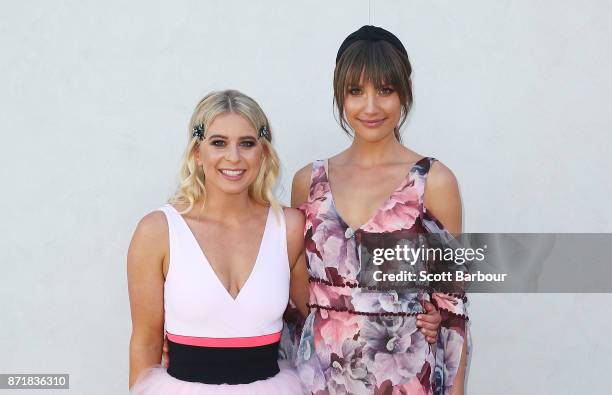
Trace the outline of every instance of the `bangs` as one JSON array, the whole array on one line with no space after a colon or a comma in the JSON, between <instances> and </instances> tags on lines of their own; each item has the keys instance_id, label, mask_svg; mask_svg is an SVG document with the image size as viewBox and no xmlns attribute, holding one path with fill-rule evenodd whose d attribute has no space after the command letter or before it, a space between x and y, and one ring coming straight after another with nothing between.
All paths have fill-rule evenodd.
<instances>
[{"instance_id":1,"label":"bangs","mask_svg":"<svg viewBox=\"0 0 612 395\"><path fill-rule=\"evenodd\" d=\"M361 41L353 44L344 53L339 62L339 81L343 88L342 91L346 92L350 87L359 86L366 82L370 82L378 89L390 85L400 93L400 97L406 97L401 93L406 93L407 87L411 72L410 68L405 66L408 64L406 57L398 51L390 44L384 41L373 42L369 41Z\"/></svg>"}]
</instances>

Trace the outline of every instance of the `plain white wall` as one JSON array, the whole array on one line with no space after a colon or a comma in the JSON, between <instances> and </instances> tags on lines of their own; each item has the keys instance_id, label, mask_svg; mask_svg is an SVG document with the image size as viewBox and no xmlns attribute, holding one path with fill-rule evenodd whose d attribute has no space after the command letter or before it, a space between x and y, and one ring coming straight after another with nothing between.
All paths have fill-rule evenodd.
<instances>
[{"instance_id":1,"label":"plain white wall","mask_svg":"<svg viewBox=\"0 0 612 395\"><path fill-rule=\"evenodd\" d=\"M407 145L421 153L437 157L453 169L461 184L466 232L611 232L610 135L612 4L607 1L381 1L301 1L50 2L38 1L6 3L0 16L0 68L2 216L0 246L2 252L0 350L0 373L70 373L72 394L126 393L130 324L124 256L138 218L162 204L175 187L180 156L186 141L188 121L195 103L211 89L237 88L257 99L271 119L283 167L280 196L287 203L292 173L308 162L331 155L349 144L333 119L331 82L336 50L345 36L369 21L395 32L407 47L414 69L415 107L403 135ZM602 312L612 301L611 295L472 295L471 307L473 345L468 394L483 394L612 392L607 372L612 320Z\"/></svg>"}]
</instances>

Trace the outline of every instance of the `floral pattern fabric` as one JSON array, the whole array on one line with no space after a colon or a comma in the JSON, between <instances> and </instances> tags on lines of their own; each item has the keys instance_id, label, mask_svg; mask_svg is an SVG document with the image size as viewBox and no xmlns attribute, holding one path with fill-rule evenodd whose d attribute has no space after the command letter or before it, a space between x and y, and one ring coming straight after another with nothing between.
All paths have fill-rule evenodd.
<instances>
[{"instance_id":1,"label":"floral pattern fabric","mask_svg":"<svg viewBox=\"0 0 612 395\"><path fill-rule=\"evenodd\" d=\"M467 337L465 301L464 295L397 289L372 289L360 284L361 262L358 245L370 235L399 233L410 234L446 232L438 221L427 213L422 203L427 173L435 158L423 158L414 165L405 179L365 225L354 231L342 220L335 207L323 160L313 163L309 199L301 208L306 215L305 243L310 281L310 313L303 325L297 353L293 355L301 378L309 393L317 395L352 394L449 394L459 365L463 344ZM423 302L430 299L439 309L443 319L436 344L430 345L416 326L416 314L424 313Z\"/></svg>"}]
</instances>

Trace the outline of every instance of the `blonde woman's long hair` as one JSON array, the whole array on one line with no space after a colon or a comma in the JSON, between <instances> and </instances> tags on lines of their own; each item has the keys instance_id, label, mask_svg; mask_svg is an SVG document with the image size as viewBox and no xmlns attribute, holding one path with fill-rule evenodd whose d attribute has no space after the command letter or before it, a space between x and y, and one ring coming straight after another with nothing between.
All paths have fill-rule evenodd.
<instances>
[{"instance_id":1,"label":"blonde woman's long hair","mask_svg":"<svg viewBox=\"0 0 612 395\"><path fill-rule=\"evenodd\" d=\"M248 120L257 132L263 125L269 129L270 141L263 137L258 140L263 146L263 157L260 169L255 181L249 188L248 194L251 199L260 204L272 207L275 212L279 210L280 206L273 193L279 173L280 165L278 155L271 144L272 138L272 132L267 117L259 105L250 97L236 90L212 91L198 103L194 111L189 124L188 143L183 156L180 169L180 183L174 195L169 199L169 203L187 207L179 212L183 214L192 210L197 200L207 197L204 182L205 177L202 167L197 165L194 151L199 142L197 138L193 136L193 130L196 125L202 124L206 132L216 116L227 113L235 113Z\"/></svg>"}]
</instances>

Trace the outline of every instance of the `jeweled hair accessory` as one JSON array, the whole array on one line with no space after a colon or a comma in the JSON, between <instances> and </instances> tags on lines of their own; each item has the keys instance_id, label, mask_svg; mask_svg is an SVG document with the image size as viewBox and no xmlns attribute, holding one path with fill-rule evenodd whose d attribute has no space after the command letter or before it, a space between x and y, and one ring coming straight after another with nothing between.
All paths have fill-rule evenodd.
<instances>
[{"instance_id":1,"label":"jeweled hair accessory","mask_svg":"<svg viewBox=\"0 0 612 395\"><path fill-rule=\"evenodd\" d=\"M267 126L265 125L263 125L259 130L259 137L263 137L269 141L271 142L271 134Z\"/></svg>"},{"instance_id":2,"label":"jeweled hair accessory","mask_svg":"<svg viewBox=\"0 0 612 395\"><path fill-rule=\"evenodd\" d=\"M192 137L196 138L200 141L204 140L204 131L205 133L204 124L202 123L195 125L192 130L193 130Z\"/></svg>"}]
</instances>

